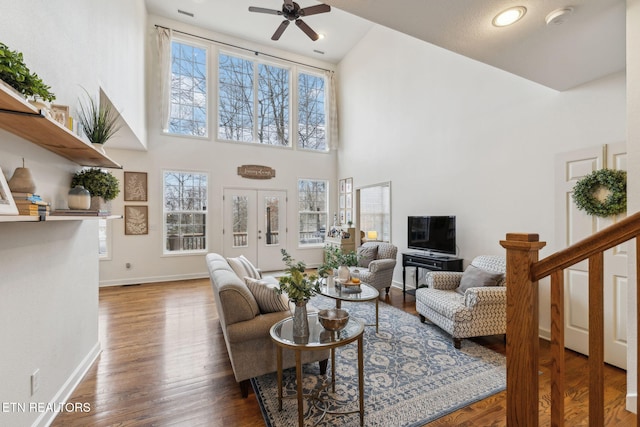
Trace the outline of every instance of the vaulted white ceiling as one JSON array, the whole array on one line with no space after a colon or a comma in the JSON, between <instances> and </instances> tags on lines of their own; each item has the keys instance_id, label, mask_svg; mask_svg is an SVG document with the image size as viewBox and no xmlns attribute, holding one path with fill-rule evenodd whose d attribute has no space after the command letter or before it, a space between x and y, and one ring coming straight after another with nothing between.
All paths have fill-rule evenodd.
<instances>
[{"instance_id":1,"label":"vaulted white ceiling","mask_svg":"<svg viewBox=\"0 0 640 427\"><path fill-rule=\"evenodd\" d=\"M270 37L283 19L279 16L248 12L248 6L281 9L283 0L146 0L148 12L197 26L334 63L338 63L375 23L404 33L558 90L564 90L625 69L625 0L374 0L325 0L333 7L331 12L307 17L303 20L317 32L326 35L324 39L313 42L295 25L290 25L279 41L271 41ZM492 20L497 13L516 4L527 7L526 15L513 26L499 28L492 25ZM570 7L574 10L562 24L547 25L544 18L555 9ZM301 8L317 4L311 0L297 0ZM194 18L178 13L178 9L193 13Z\"/></svg>"}]
</instances>

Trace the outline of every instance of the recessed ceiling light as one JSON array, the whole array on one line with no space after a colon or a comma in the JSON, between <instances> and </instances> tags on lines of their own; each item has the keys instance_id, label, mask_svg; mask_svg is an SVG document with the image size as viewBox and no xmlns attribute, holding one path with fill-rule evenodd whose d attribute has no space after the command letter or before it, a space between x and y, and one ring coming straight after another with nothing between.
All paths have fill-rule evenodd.
<instances>
[{"instance_id":1,"label":"recessed ceiling light","mask_svg":"<svg viewBox=\"0 0 640 427\"><path fill-rule=\"evenodd\" d=\"M494 26L501 27L507 26L512 24L516 22L522 18L526 13L527 9L523 6L516 6L503 11L494 18L492 22Z\"/></svg>"},{"instance_id":2,"label":"recessed ceiling light","mask_svg":"<svg viewBox=\"0 0 640 427\"><path fill-rule=\"evenodd\" d=\"M318 33L318 39L320 39L320 40L325 38L326 37L324 33Z\"/></svg>"}]
</instances>

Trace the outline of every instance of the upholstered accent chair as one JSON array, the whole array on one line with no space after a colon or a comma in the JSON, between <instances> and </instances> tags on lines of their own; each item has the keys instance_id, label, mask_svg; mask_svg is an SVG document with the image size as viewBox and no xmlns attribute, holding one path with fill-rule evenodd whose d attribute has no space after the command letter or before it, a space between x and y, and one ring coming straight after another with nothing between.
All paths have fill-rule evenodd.
<instances>
[{"instance_id":1,"label":"upholstered accent chair","mask_svg":"<svg viewBox=\"0 0 640 427\"><path fill-rule=\"evenodd\" d=\"M358 248L359 262L359 266L351 268L351 275L381 291L385 289L388 295L392 282L393 274L396 263L397 251L397 247L391 243L381 242L366 242Z\"/></svg>"},{"instance_id":2,"label":"upholstered accent chair","mask_svg":"<svg viewBox=\"0 0 640 427\"><path fill-rule=\"evenodd\" d=\"M502 334L506 334L506 261L504 256L477 256L464 272L427 272L426 277L427 287L423 287L416 290L416 309L423 323L428 320L435 324L452 336L455 348L460 348L462 338Z\"/></svg>"}]
</instances>

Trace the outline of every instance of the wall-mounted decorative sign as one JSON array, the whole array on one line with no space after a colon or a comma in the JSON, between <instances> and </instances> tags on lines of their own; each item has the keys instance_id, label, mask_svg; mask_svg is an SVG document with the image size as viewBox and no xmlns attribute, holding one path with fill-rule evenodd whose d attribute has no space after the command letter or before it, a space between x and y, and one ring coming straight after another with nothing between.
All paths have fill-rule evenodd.
<instances>
[{"instance_id":1,"label":"wall-mounted decorative sign","mask_svg":"<svg viewBox=\"0 0 640 427\"><path fill-rule=\"evenodd\" d=\"M257 165L242 165L237 168L237 174L245 178L252 179L270 179L275 177L276 173L275 169L267 166Z\"/></svg>"}]
</instances>

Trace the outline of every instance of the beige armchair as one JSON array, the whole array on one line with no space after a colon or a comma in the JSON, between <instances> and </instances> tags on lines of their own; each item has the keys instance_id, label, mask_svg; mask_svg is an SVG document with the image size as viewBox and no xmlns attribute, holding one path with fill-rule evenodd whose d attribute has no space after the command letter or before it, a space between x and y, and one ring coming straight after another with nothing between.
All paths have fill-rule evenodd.
<instances>
[{"instance_id":1,"label":"beige armchair","mask_svg":"<svg viewBox=\"0 0 640 427\"><path fill-rule=\"evenodd\" d=\"M366 242L358 249L359 261L359 266L351 268L351 275L381 291L385 289L388 295L392 282L393 274L396 263L397 251L397 247L391 243L379 242Z\"/></svg>"},{"instance_id":2,"label":"beige armchair","mask_svg":"<svg viewBox=\"0 0 640 427\"><path fill-rule=\"evenodd\" d=\"M477 256L464 272L427 272L426 277L427 287L423 287L416 290L416 309L423 324L427 319L448 333L452 335L455 347L460 348L462 338L493 335L506 333L506 259L501 256Z\"/></svg>"}]
</instances>

